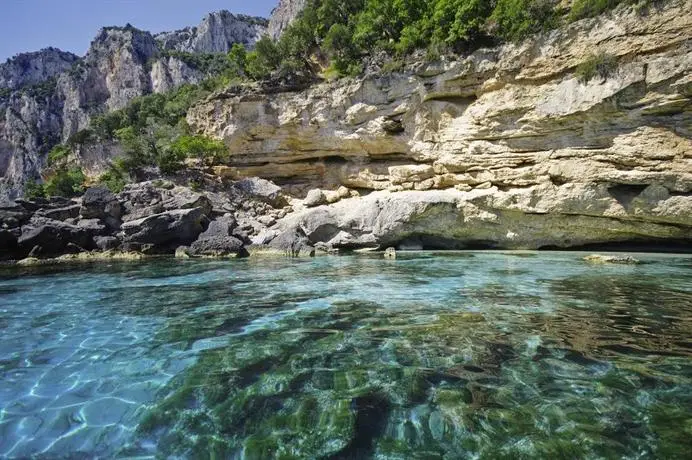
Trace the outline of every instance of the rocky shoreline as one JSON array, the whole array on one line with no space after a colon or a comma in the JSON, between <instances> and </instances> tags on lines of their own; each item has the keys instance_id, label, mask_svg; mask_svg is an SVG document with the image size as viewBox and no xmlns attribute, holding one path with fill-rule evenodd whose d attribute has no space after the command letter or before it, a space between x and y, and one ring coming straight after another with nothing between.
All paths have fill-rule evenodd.
<instances>
[{"instance_id":1,"label":"rocky shoreline","mask_svg":"<svg viewBox=\"0 0 692 460\"><path fill-rule=\"evenodd\" d=\"M0 259L30 266L48 263L112 260L134 260L154 256L174 256L180 258L231 258L257 256L303 257L363 249L383 251L389 247L406 250L443 249L558 249L578 248L588 243L613 243L612 248L617 249L617 243L646 243L663 248L679 240L674 249L683 252L691 247L692 235L688 225L648 225L611 218L593 216L576 226L579 216L567 217L559 213L519 212L522 202L540 208L542 198L530 195L523 200L510 200L494 187L464 192L457 190L406 192L376 192L360 197L357 192L343 188L329 192L315 190L302 200L287 196L277 184L258 178L225 182L199 192L163 179L129 185L117 195L104 188L93 187L78 199L57 198L34 200L20 200L0 206ZM654 233L660 226L670 238L646 238L646 231ZM512 202L515 209L482 208L499 202ZM569 233L560 229L565 219L569 221ZM519 222L526 230L519 233Z\"/></svg>"}]
</instances>

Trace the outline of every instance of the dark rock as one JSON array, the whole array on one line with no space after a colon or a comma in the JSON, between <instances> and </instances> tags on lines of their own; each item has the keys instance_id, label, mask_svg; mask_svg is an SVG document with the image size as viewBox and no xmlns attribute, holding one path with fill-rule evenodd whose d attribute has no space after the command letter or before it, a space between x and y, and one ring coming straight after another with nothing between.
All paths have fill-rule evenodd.
<instances>
[{"instance_id":1,"label":"dark rock","mask_svg":"<svg viewBox=\"0 0 692 460\"><path fill-rule=\"evenodd\" d=\"M94 240L96 246L99 250L104 251L112 250L118 248L121 242L116 238L111 236L98 236L94 238Z\"/></svg>"},{"instance_id":2,"label":"dark rock","mask_svg":"<svg viewBox=\"0 0 692 460\"><path fill-rule=\"evenodd\" d=\"M210 223L206 231L200 235L199 239L206 239L214 237L228 237L233 235L233 231L237 226L237 221L232 215L226 215L225 216L218 218Z\"/></svg>"},{"instance_id":3,"label":"dark rock","mask_svg":"<svg viewBox=\"0 0 692 460\"><path fill-rule=\"evenodd\" d=\"M123 217L123 221L126 222L137 220L164 212L164 207L160 202L151 206L144 207L140 208L135 208L130 212Z\"/></svg>"},{"instance_id":4,"label":"dark rock","mask_svg":"<svg viewBox=\"0 0 692 460\"><path fill-rule=\"evenodd\" d=\"M196 240L191 246L189 250L189 254L194 257L205 256L219 257L230 256L247 256L247 252L244 247L243 242L236 238L228 236L226 237L215 237Z\"/></svg>"},{"instance_id":5,"label":"dark rock","mask_svg":"<svg viewBox=\"0 0 692 460\"><path fill-rule=\"evenodd\" d=\"M121 218L122 212L121 205L114 194L110 190L99 187L94 187L87 190L82 199L82 204L79 214L85 219L103 219L107 217L111 217L117 219Z\"/></svg>"},{"instance_id":6,"label":"dark rock","mask_svg":"<svg viewBox=\"0 0 692 460\"><path fill-rule=\"evenodd\" d=\"M296 230L284 232L271 241L268 246L273 249L280 251L291 257L303 257L314 256L315 250L310 241L300 229L294 229Z\"/></svg>"},{"instance_id":7,"label":"dark rock","mask_svg":"<svg viewBox=\"0 0 692 460\"><path fill-rule=\"evenodd\" d=\"M36 215L45 217L51 219L61 221L66 221L69 219L73 219L78 217L80 213L80 205L76 204L72 204L72 205L64 207L55 208L41 209L36 212Z\"/></svg>"},{"instance_id":8,"label":"dark rock","mask_svg":"<svg viewBox=\"0 0 692 460\"><path fill-rule=\"evenodd\" d=\"M134 242L127 242L120 246L121 250L125 252L136 252L144 254L156 254L162 252L161 248L157 248L155 245L151 244L140 243Z\"/></svg>"},{"instance_id":9,"label":"dark rock","mask_svg":"<svg viewBox=\"0 0 692 460\"><path fill-rule=\"evenodd\" d=\"M87 250L73 243L69 243L66 245L65 252L67 254L75 254L87 252Z\"/></svg>"},{"instance_id":10,"label":"dark rock","mask_svg":"<svg viewBox=\"0 0 692 460\"><path fill-rule=\"evenodd\" d=\"M172 190L167 191L163 195L162 205L164 210L167 211L182 209L190 209L197 208L201 209L203 214L208 216L211 215L212 209L212 202L204 195L182 187L178 187Z\"/></svg>"},{"instance_id":11,"label":"dark rock","mask_svg":"<svg viewBox=\"0 0 692 460\"><path fill-rule=\"evenodd\" d=\"M388 119L383 122L382 127L384 131L390 134L394 135L402 133L406 130L400 120Z\"/></svg>"},{"instance_id":12,"label":"dark rock","mask_svg":"<svg viewBox=\"0 0 692 460\"><path fill-rule=\"evenodd\" d=\"M27 223L32 215L32 211L28 210L18 203L10 204L0 207L0 227L9 228L17 228Z\"/></svg>"},{"instance_id":13,"label":"dark rock","mask_svg":"<svg viewBox=\"0 0 692 460\"><path fill-rule=\"evenodd\" d=\"M93 236L100 236L108 234L108 229L106 225L99 219L83 219L78 222L77 226L87 231Z\"/></svg>"},{"instance_id":14,"label":"dark rock","mask_svg":"<svg viewBox=\"0 0 692 460\"><path fill-rule=\"evenodd\" d=\"M93 247L93 240L86 230L80 228L66 223L50 219L35 216L29 223L22 228L22 234L18 241L20 252L27 254L36 246L42 247L42 256L57 256L63 254L68 244L72 243L84 248L89 248Z\"/></svg>"},{"instance_id":15,"label":"dark rock","mask_svg":"<svg viewBox=\"0 0 692 460\"><path fill-rule=\"evenodd\" d=\"M281 187L267 180L254 177L244 179L236 183L235 187L240 191L246 195L263 201L271 205L276 208L284 206L286 203L285 197L281 193Z\"/></svg>"},{"instance_id":16,"label":"dark rock","mask_svg":"<svg viewBox=\"0 0 692 460\"><path fill-rule=\"evenodd\" d=\"M246 244L250 244L252 239L251 240L250 232L242 228L238 227L233 230L232 235L233 236L239 239L245 243Z\"/></svg>"},{"instance_id":17,"label":"dark rock","mask_svg":"<svg viewBox=\"0 0 692 460\"><path fill-rule=\"evenodd\" d=\"M16 253L18 248L18 243L16 235L9 231L8 230L0 229L0 260L6 259L10 259L15 258Z\"/></svg>"},{"instance_id":18,"label":"dark rock","mask_svg":"<svg viewBox=\"0 0 692 460\"><path fill-rule=\"evenodd\" d=\"M43 251L42 247L37 245L32 248L28 255L29 258L39 258L43 252Z\"/></svg>"},{"instance_id":19,"label":"dark rock","mask_svg":"<svg viewBox=\"0 0 692 460\"><path fill-rule=\"evenodd\" d=\"M205 217L201 208L169 211L134 221L123 223L122 228L126 243L152 244L159 249L169 249L173 251L177 246L191 244L203 231L202 222Z\"/></svg>"}]
</instances>

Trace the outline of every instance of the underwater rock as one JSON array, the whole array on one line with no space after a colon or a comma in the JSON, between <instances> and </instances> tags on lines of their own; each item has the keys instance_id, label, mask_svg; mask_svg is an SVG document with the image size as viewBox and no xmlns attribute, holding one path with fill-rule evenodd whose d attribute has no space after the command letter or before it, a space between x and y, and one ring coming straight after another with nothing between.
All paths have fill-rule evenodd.
<instances>
[{"instance_id":1,"label":"underwater rock","mask_svg":"<svg viewBox=\"0 0 692 460\"><path fill-rule=\"evenodd\" d=\"M600 255L596 254L594 255L590 255L583 258L584 261L594 264L621 264L634 265L642 262L630 256L616 256Z\"/></svg>"}]
</instances>

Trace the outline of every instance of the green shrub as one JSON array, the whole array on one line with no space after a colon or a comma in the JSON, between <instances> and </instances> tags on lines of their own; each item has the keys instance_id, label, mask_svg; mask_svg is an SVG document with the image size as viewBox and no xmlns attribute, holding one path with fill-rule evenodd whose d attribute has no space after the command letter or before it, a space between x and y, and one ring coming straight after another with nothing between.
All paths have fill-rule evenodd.
<instances>
[{"instance_id":1,"label":"green shrub","mask_svg":"<svg viewBox=\"0 0 692 460\"><path fill-rule=\"evenodd\" d=\"M54 147L48 154L48 166L55 166L66 163L69 157L72 153L71 149L65 145L59 144Z\"/></svg>"},{"instance_id":2,"label":"green shrub","mask_svg":"<svg viewBox=\"0 0 692 460\"><path fill-rule=\"evenodd\" d=\"M29 200L33 200L39 198L45 198L46 194L43 184L38 183L35 179L31 179L25 183L24 188L24 197Z\"/></svg>"},{"instance_id":3,"label":"green shrub","mask_svg":"<svg viewBox=\"0 0 692 460\"><path fill-rule=\"evenodd\" d=\"M569 14L569 19L573 21L598 15L622 2L624 0L574 0Z\"/></svg>"},{"instance_id":4,"label":"green shrub","mask_svg":"<svg viewBox=\"0 0 692 460\"><path fill-rule=\"evenodd\" d=\"M202 160L208 164L212 164L221 162L227 150L223 142L203 136L197 135L184 135L177 138L172 144L170 148L178 157L185 158L190 157Z\"/></svg>"},{"instance_id":5,"label":"green shrub","mask_svg":"<svg viewBox=\"0 0 692 460\"><path fill-rule=\"evenodd\" d=\"M617 58L611 55L603 53L598 53L587 57L586 60L579 64L575 70L576 75L580 81L585 82L589 81L597 76L604 80L614 73L618 66L617 62Z\"/></svg>"},{"instance_id":6,"label":"green shrub","mask_svg":"<svg viewBox=\"0 0 692 460\"><path fill-rule=\"evenodd\" d=\"M60 168L52 172L46 179L43 187L47 196L54 196L71 197L76 196L84 192L84 185L86 178L80 167L71 167Z\"/></svg>"},{"instance_id":7,"label":"green shrub","mask_svg":"<svg viewBox=\"0 0 692 460\"><path fill-rule=\"evenodd\" d=\"M255 79L261 80L269 77L273 71L277 69L282 61L282 57L277 46L269 37L265 36L260 39L255 45L255 49L247 55L247 61L246 68L248 75Z\"/></svg>"},{"instance_id":8,"label":"green shrub","mask_svg":"<svg viewBox=\"0 0 692 460\"><path fill-rule=\"evenodd\" d=\"M124 188L128 181L120 172L113 168L112 168L100 176L98 183L103 186L104 186L114 193L120 193Z\"/></svg>"},{"instance_id":9,"label":"green shrub","mask_svg":"<svg viewBox=\"0 0 692 460\"><path fill-rule=\"evenodd\" d=\"M503 38L509 40L520 40L532 34L554 27L558 24L558 17L551 0L498 0L495 8L490 19L495 22L497 26L497 33Z\"/></svg>"}]
</instances>

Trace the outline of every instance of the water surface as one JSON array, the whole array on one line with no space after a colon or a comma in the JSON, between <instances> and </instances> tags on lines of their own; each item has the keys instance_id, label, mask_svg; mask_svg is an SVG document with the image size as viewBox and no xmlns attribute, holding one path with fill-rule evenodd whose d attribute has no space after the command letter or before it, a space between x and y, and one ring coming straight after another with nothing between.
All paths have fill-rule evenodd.
<instances>
[{"instance_id":1,"label":"water surface","mask_svg":"<svg viewBox=\"0 0 692 460\"><path fill-rule=\"evenodd\" d=\"M684 458L692 449L692 258L685 255L636 255L647 263L635 266L589 265L576 253L532 253L462 252L458 253L409 253L391 261L369 256L324 257L312 260L158 261L154 262L0 271L0 457L64 457L297 458Z\"/></svg>"}]
</instances>

